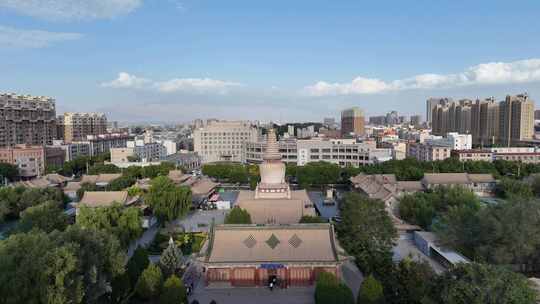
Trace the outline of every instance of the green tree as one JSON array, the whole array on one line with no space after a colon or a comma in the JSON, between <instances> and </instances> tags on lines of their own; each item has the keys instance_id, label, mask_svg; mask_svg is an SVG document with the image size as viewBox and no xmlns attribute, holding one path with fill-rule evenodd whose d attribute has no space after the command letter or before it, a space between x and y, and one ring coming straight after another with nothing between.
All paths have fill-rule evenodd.
<instances>
[{"instance_id":1,"label":"green tree","mask_svg":"<svg viewBox=\"0 0 540 304\"><path fill-rule=\"evenodd\" d=\"M92 175L105 174L120 173L120 168L112 164L95 164L89 169L88 174Z\"/></svg>"},{"instance_id":2,"label":"green tree","mask_svg":"<svg viewBox=\"0 0 540 304\"><path fill-rule=\"evenodd\" d=\"M505 303L528 304L536 303L536 295L525 277L504 268L500 267L474 263L468 264L461 264L440 276L435 279L430 292L433 303L450 304L492 304Z\"/></svg>"},{"instance_id":3,"label":"green tree","mask_svg":"<svg viewBox=\"0 0 540 304\"><path fill-rule=\"evenodd\" d=\"M165 282L160 297L160 304L187 304L188 302L186 290L180 279L176 275L171 275Z\"/></svg>"},{"instance_id":4,"label":"green tree","mask_svg":"<svg viewBox=\"0 0 540 304\"><path fill-rule=\"evenodd\" d=\"M357 193L348 193L345 197L341 207L342 222L337 225L337 231L340 242L346 251L355 257L355 260L359 268L366 274L376 273L377 271L384 272L393 265L392 258L392 249L394 245L394 241L397 237L397 233L390 217L386 210L383 202L379 200L375 200L362 196Z\"/></svg>"},{"instance_id":5,"label":"green tree","mask_svg":"<svg viewBox=\"0 0 540 304\"><path fill-rule=\"evenodd\" d=\"M97 185L89 183L83 183L79 189L77 191L77 196L80 201L83 197L85 192L88 191L103 191Z\"/></svg>"},{"instance_id":6,"label":"green tree","mask_svg":"<svg viewBox=\"0 0 540 304\"><path fill-rule=\"evenodd\" d=\"M360 304L378 304L384 302L384 298L383 287L381 283L370 274L362 283L359 291L357 303Z\"/></svg>"},{"instance_id":7,"label":"green tree","mask_svg":"<svg viewBox=\"0 0 540 304\"><path fill-rule=\"evenodd\" d=\"M496 189L496 193L498 197L509 199L507 198L516 197L527 199L533 197L533 190L530 185L524 182L517 180L507 178L503 178L497 185Z\"/></svg>"},{"instance_id":8,"label":"green tree","mask_svg":"<svg viewBox=\"0 0 540 304\"><path fill-rule=\"evenodd\" d=\"M355 303L353 294L351 290L344 284L339 282L335 275L325 272L321 272L318 276L316 283L315 290L315 304L351 304Z\"/></svg>"},{"instance_id":9,"label":"green tree","mask_svg":"<svg viewBox=\"0 0 540 304\"><path fill-rule=\"evenodd\" d=\"M401 304L423 304L429 291L429 284L434 279L435 274L430 265L426 262L417 262L409 258L405 258L397 264L395 264L391 271L383 274L378 278L383 286L386 303Z\"/></svg>"},{"instance_id":10,"label":"green tree","mask_svg":"<svg viewBox=\"0 0 540 304\"><path fill-rule=\"evenodd\" d=\"M153 264L149 264L149 265L142 273L136 285L135 289L137 296L143 299L151 299L157 297L160 293L163 279L161 270L158 266Z\"/></svg>"},{"instance_id":11,"label":"green tree","mask_svg":"<svg viewBox=\"0 0 540 304\"><path fill-rule=\"evenodd\" d=\"M26 233L15 234L0 243L0 291L3 303L92 303L107 291L106 286L111 282L112 278L123 273L125 257L116 239L106 233L94 230L83 230L76 226L70 226L64 231L55 231L49 234L37 230Z\"/></svg>"},{"instance_id":12,"label":"green tree","mask_svg":"<svg viewBox=\"0 0 540 304\"><path fill-rule=\"evenodd\" d=\"M127 272L112 279L111 286L111 299L112 303L121 303L128 298L131 292L131 285L130 278Z\"/></svg>"},{"instance_id":13,"label":"green tree","mask_svg":"<svg viewBox=\"0 0 540 304\"><path fill-rule=\"evenodd\" d=\"M328 162L320 161L318 162L311 162L303 166L297 167L296 174L297 172L297 177L300 187L305 188L311 186L321 186L331 184L335 184L339 182L341 169L338 165Z\"/></svg>"},{"instance_id":14,"label":"green tree","mask_svg":"<svg viewBox=\"0 0 540 304\"><path fill-rule=\"evenodd\" d=\"M473 191L463 187L457 186L451 187L438 187L431 192L420 192L404 196L400 199L399 210L400 217L411 223L419 225L425 229L431 229L432 222L437 217L447 212L451 208L465 206L477 211L480 207L480 201Z\"/></svg>"},{"instance_id":15,"label":"green tree","mask_svg":"<svg viewBox=\"0 0 540 304\"><path fill-rule=\"evenodd\" d=\"M135 207L125 207L117 203L116 203L111 206L105 207L89 207L83 206L79 208L79 212L77 216L77 224L85 228L90 228L104 230L115 235L119 239L123 246L129 245L129 242L137 238L142 234L141 217L141 210Z\"/></svg>"},{"instance_id":16,"label":"green tree","mask_svg":"<svg viewBox=\"0 0 540 304\"><path fill-rule=\"evenodd\" d=\"M225 224L251 224L251 219L250 215L247 211L247 210L236 207L232 208L225 218Z\"/></svg>"},{"instance_id":17,"label":"green tree","mask_svg":"<svg viewBox=\"0 0 540 304\"><path fill-rule=\"evenodd\" d=\"M132 256L129 260L127 266L127 273L133 286L135 285L139 278L141 274L148 266L150 262L147 250L145 248L138 246L135 250Z\"/></svg>"},{"instance_id":18,"label":"green tree","mask_svg":"<svg viewBox=\"0 0 540 304\"><path fill-rule=\"evenodd\" d=\"M180 269L183 263L183 256L181 251L175 244L171 236L169 241L169 245L163 252L160 257L159 264L163 272L167 276L174 275L178 269Z\"/></svg>"},{"instance_id":19,"label":"green tree","mask_svg":"<svg viewBox=\"0 0 540 304\"><path fill-rule=\"evenodd\" d=\"M62 206L58 202L48 201L39 205L28 208L21 213L21 218L17 230L26 232L34 228L42 230L47 233L55 230L64 230L68 224L68 217L64 212Z\"/></svg>"},{"instance_id":20,"label":"green tree","mask_svg":"<svg viewBox=\"0 0 540 304\"><path fill-rule=\"evenodd\" d=\"M18 219L21 213L25 210L30 207L36 206L44 202L53 201L61 205L65 204L66 198L62 191L60 189L54 188L39 189L19 187L0 187L0 221L7 219Z\"/></svg>"},{"instance_id":21,"label":"green tree","mask_svg":"<svg viewBox=\"0 0 540 304\"><path fill-rule=\"evenodd\" d=\"M328 222L328 221L321 217L317 216L302 216L299 222L300 223L324 223Z\"/></svg>"},{"instance_id":22,"label":"green tree","mask_svg":"<svg viewBox=\"0 0 540 304\"><path fill-rule=\"evenodd\" d=\"M189 210L192 204L191 195L191 191L188 187L176 186L167 176L160 176L152 180L150 189L145 196L145 202L150 206L160 222L171 221L183 217Z\"/></svg>"},{"instance_id":23,"label":"green tree","mask_svg":"<svg viewBox=\"0 0 540 304\"><path fill-rule=\"evenodd\" d=\"M5 178L10 181L12 181L17 177L19 173L17 167L14 165L2 162L1 164L0 162L0 185L3 180L3 178Z\"/></svg>"}]
</instances>

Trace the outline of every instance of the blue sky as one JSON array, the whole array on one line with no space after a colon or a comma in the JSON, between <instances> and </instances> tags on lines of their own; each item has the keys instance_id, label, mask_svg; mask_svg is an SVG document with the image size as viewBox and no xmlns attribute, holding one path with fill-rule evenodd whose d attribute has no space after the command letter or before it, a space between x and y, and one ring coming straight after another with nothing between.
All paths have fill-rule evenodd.
<instances>
[{"instance_id":1,"label":"blue sky","mask_svg":"<svg viewBox=\"0 0 540 304\"><path fill-rule=\"evenodd\" d=\"M340 109L354 105L364 108L369 115L377 115L395 109L405 114L424 113L425 101L429 96L442 96L480 98L527 92L536 100L540 93L540 1L245 1L149 0L0 0L0 91L52 96L56 98L58 111L104 111L112 119L135 121L188 121L198 117L207 118L278 120L320 120L326 116L338 116Z\"/></svg>"}]
</instances>

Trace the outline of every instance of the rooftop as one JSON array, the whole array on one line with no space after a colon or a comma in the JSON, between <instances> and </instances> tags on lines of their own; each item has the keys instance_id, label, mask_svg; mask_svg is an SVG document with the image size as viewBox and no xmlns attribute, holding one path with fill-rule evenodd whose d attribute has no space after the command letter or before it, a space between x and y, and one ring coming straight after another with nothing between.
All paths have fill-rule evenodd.
<instances>
[{"instance_id":1,"label":"rooftop","mask_svg":"<svg viewBox=\"0 0 540 304\"><path fill-rule=\"evenodd\" d=\"M128 195L127 191L85 191L83 197L78 205L78 206L97 207L105 207L110 206L114 203L118 203L123 205L128 204Z\"/></svg>"},{"instance_id":2,"label":"rooftop","mask_svg":"<svg viewBox=\"0 0 540 304\"><path fill-rule=\"evenodd\" d=\"M208 250L205 262L216 263L236 263L289 262L338 262L339 258L335 248L333 227L329 224L297 224L293 225L265 226L251 225L219 225L214 228L213 234L209 239Z\"/></svg>"}]
</instances>

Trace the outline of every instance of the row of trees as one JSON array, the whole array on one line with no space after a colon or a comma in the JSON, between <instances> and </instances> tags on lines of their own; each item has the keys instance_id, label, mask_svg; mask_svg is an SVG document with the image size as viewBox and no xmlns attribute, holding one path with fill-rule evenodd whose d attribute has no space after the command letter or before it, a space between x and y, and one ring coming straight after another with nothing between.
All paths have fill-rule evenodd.
<instances>
[{"instance_id":1,"label":"row of trees","mask_svg":"<svg viewBox=\"0 0 540 304\"><path fill-rule=\"evenodd\" d=\"M85 173L89 170L94 166L98 166L106 161L110 161L110 153L106 153L91 157L85 156L79 157L70 161L65 162L62 166L52 166L54 165L47 166L47 173L57 173L66 176L70 176L74 175L79 176ZM111 167L106 168L108 171L112 170L116 172L105 172L108 173L117 173L118 171Z\"/></svg>"},{"instance_id":2,"label":"row of trees","mask_svg":"<svg viewBox=\"0 0 540 304\"><path fill-rule=\"evenodd\" d=\"M180 280L178 270L182 263L182 252L172 243L163 253L158 264L149 263L148 254L144 248L138 247L128 262L126 269L126 273L113 285L113 292L112 297L115 303L125 302L126 299L130 297L133 290L135 296L142 301L153 301L159 299L159 303L187 303L187 297L185 288L183 282Z\"/></svg>"},{"instance_id":3,"label":"row of trees","mask_svg":"<svg viewBox=\"0 0 540 304\"><path fill-rule=\"evenodd\" d=\"M77 196L81 199L85 191L119 191L124 190L134 185L138 179L148 178L152 179L161 176L167 176L170 170L176 169L174 163L165 162L158 165L152 165L145 167L132 166L124 169L120 177L112 181L105 187L99 187L94 184L85 183L81 185L81 188L77 192ZM115 167L119 171L120 169L112 165L105 165ZM99 172L95 174L108 173L106 172Z\"/></svg>"},{"instance_id":4,"label":"row of trees","mask_svg":"<svg viewBox=\"0 0 540 304\"><path fill-rule=\"evenodd\" d=\"M6 220L18 219L20 217L20 213L30 207L36 206L45 202L53 202L63 206L66 202L66 198L61 190L54 188L48 188L42 189L19 187L0 187L0 223Z\"/></svg>"},{"instance_id":5,"label":"row of trees","mask_svg":"<svg viewBox=\"0 0 540 304\"><path fill-rule=\"evenodd\" d=\"M461 252L471 259L501 265L512 265L514 269L524 273L533 273L540 270L540 200L515 197L510 199L478 209L474 209L467 206L454 206L441 216L439 222L432 227L444 244Z\"/></svg>"},{"instance_id":6,"label":"row of trees","mask_svg":"<svg viewBox=\"0 0 540 304\"><path fill-rule=\"evenodd\" d=\"M40 230L33 230L27 233L17 233L0 242L0 255L2 259L0 266L0 292L3 303L94 303L103 295L108 292L108 286L114 278L121 275L124 271L125 254L116 238L112 235L104 231L92 229L84 229L77 225L71 225L64 231L56 230L50 233L46 233Z\"/></svg>"},{"instance_id":7,"label":"row of trees","mask_svg":"<svg viewBox=\"0 0 540 304\"><path fill-rule=\"evenodd\" d=\"M136 207L125 207L119 204L115 204L111 206L94 208L83 206L79 208L79 212L77 216L77 224L86 229L92 229L101 230L116 236L116 237L124 248L128 246L130 242L140 237L143 231L141 225L141 210Z\"/></svg>"},{"instance_id":8,"label":"row of trees","mask_svg":"<svg viewBox=\"0 0 540 304\"><path fill-rule=\"evenodd\" d=\"M397 235L383 202L365 197L355 193L348 193L341 205L342 222L337 225L336 229L340 243L346 251L354 257L357 265L367 278L360 289L358 303L505 303L535 303L534 293L529 286L525 277L521 275L497 266L475 263L459 265L441 276L435 275L429 265L405 259L396 265L392 260L392 249ZM440 189L437 196L454 201L445 214L450 214L454 208L467 208L470 204L466 202L468 193L462 194ZM509 239L506 244L520 246L521 243ZM506 225L516 225L522 219L513 219ZM469 235L474 235L476 231L468 231ZM508 255L513 250L507 247ZM442 221L443 226L449 226L446 222ZM529 233L522 238L532 237ZM454 228L461 227L454 224Z\"/></svg>"},{"instance_id":9,"label":"row of trees","mask_svg":"<svg viewBox=\"0 0 540 304\"><path fill-rule=\"evenodd\" d=\"M506 177L515 179L524 177L534 173L540 173L540 164L524 164L517 162L498 160L493 162L477 161L462 162L455 158L449 158L441 161L423 162L410 158L402 160L395 160L364 166L358 168L350 167L342 168L336 164L323 161L309 163L303 166L298 166L293 163L286 163L286 178L297 181L301 188L314 187L319 187L330 184L345 184L349 182L349 178L361 173L370 174L395 174L398 180L421 180L425 173L481 173L492 174L497 178ZM231 183L250 184L253 189L259 179L258 167L254 165L220 163L204 165L202 172L206 175Z\"/></svg>"},{"instance_id":10,"label":"row of trees","mask_svg":"<svg viewBox=\"0 0 540 304\"><path fill-rule=\"evenodd\" d=\"M424 229L430 230L433 221L445 213L451 208L457 206L463 206L472 210L478 210L480 207L480 201L472 190L459 186L453 187L438 187L432 191L426 192L419 192L403 196L400 200L399 207L399 213L400 217L410 223L418 225Z\"/></svg>"}]
</instances>

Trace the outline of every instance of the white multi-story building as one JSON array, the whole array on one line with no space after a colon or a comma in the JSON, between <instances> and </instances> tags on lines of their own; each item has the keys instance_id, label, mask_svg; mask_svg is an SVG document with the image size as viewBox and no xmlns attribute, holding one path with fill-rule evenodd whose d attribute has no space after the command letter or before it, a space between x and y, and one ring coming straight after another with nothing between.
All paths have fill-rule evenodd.
<instances>
[{"instance_id":1,"label":"white multi-story building","mask_svg":"<svg viewBox=\"0 0 540 304\"><path fill-rule=\"evenodd\" d=\"M133 150L132 154L137 157L140 161L145 162L159 161L165 158L167 153L166 148L162 145L156 142L150 143L145 143L144 140L136 140L132 141L127 141L127 148Z\"/></svg>"},{"instance_id":2,"label":"white multi-story building","mask_svg":"<svg viewBox=\"0 0 540 304\"><path fill-rule=\"evenodd\" d=\"M311 162L324 161L337 164L341 166L352 166L356 167L360 166L388 160L392 157L392 149L377 149L375 141L358 142L354 139L336 139L314 138L306 140L297 139L279 140L279 146L283 161L301 166ZM246 162L251 163L261 163L266 146L266 141L262 138L255 142L249 142L245 144L244 150Z\"/></svg>"},{"instance_id":3,"label":"white multi-story building","mask_svg":"<svg viewBox=\"0 0 540 304\"><path fill-rule=\"evenodd\" d=\"M175 154L177 151L177 144L175 141L171 140L157 140L155 141L165 147L167 157L169 155Z\"/></svg>"},{"instance_id":4,"label":"white multi-story building","mask_svg":"<svg viewBox=\"0 0 540 304\"><path fill-rule=\"evenodd\" d=\"M429 145L444 146L451 148L453 150L468 150L472 149L472 134L459 134L455 132L450 132L443 138L439 136L433 136L425 140L425 143Z\"/></svg>"},{"instance_id":5,"label":"white multi-story building","mask_svg":"<svg viewBox=\"0 0 540 304\"><path fill-rule=\"evenodd\" d=\"M244 162L243 144L247 142L256 142L259 133L258 129L248 122L244 121L211 121L203 128L195 129L193 133L194 149L202 159L202 163L225 161Z\"/></svg>"},{"instance_id":6,"label":"white multi-story building","mask_svg":"<svg viewBox=\"0 0 540 304\"><path fill-rule=\"evenodd\" d=\"M111 133L113 134L91 135L86 136L86 140L80 141L76 141L67 143L62 140L57 140L53 141L53 146L60 147L65 151L66 161L70 161L82 156L89 157L96 156L102 154L109 153L112 148L122 148L127 146L127 142L131 137L125 133Z\"/></svg>"},{"instance_id":7,"label":"white multi-story building","mask_svg":"<svg viewBox=\"0 0 540 304\"><path fill-rule=\"evenodd\" d=\"M452 149L446 145L442 145L422 143L410 143L407 148L407 157L415 158L420 161L434 161L443 160L449 158L451 154Z\"/></svg>"}]
</instances>

